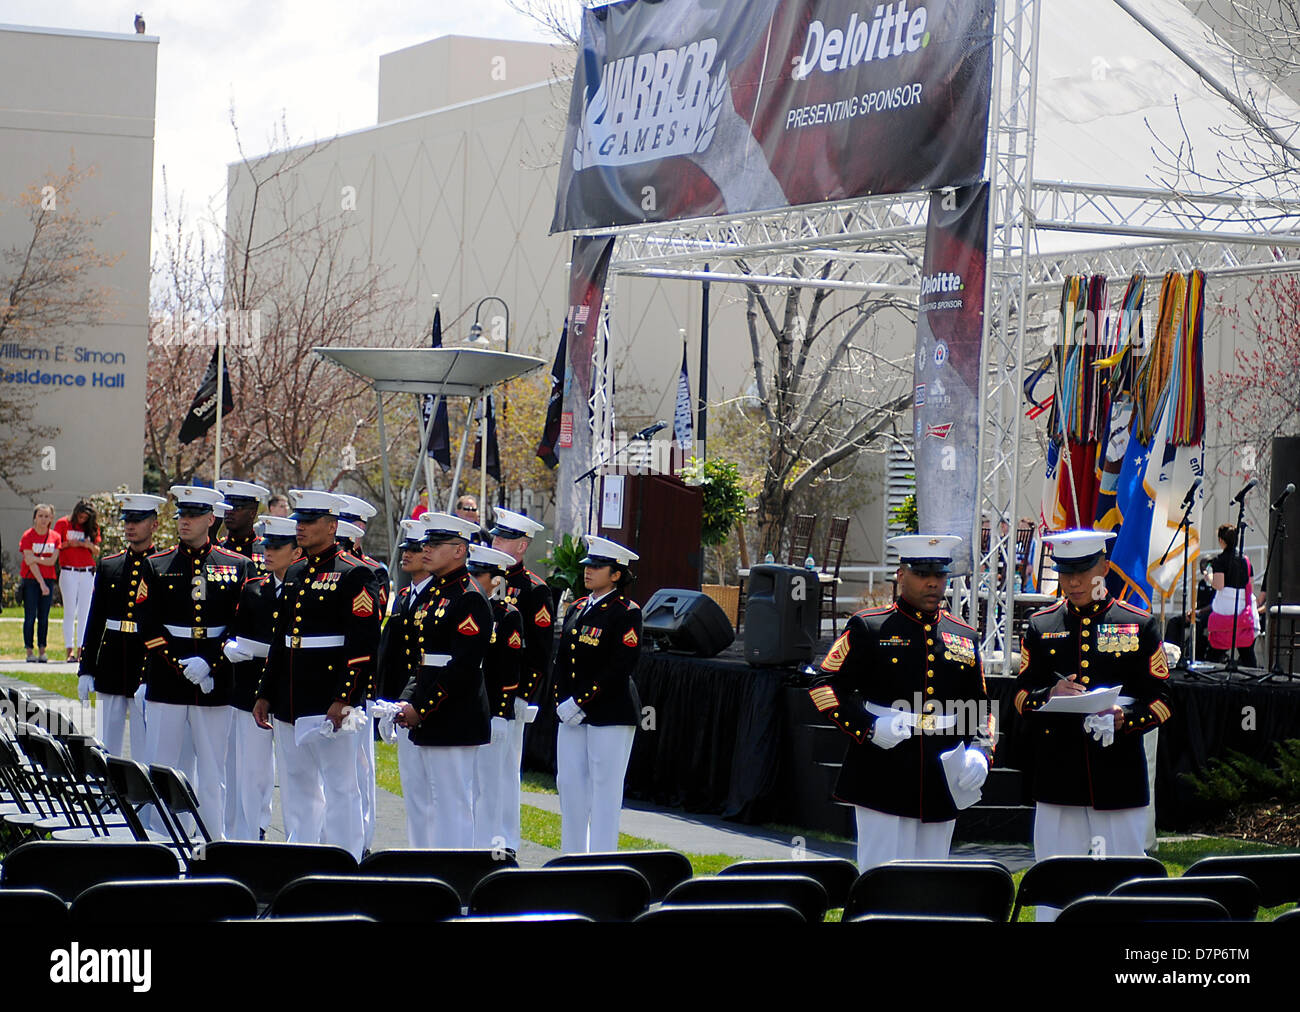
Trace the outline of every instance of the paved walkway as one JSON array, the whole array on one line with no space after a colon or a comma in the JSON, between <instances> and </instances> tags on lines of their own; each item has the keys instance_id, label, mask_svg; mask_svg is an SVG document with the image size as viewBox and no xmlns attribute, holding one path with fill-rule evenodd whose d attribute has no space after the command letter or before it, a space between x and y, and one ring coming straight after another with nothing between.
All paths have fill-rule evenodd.
<instances>
[{"instance_id":1,"label":"paved walkway","mask_svg":"<svg viewBox=\"0 0 1300 1012\"><path fill-rule=\"evenodd\" d=\"M620 823L621 832L653 841L661 846L696 854L725 854L744 859L780 859L805 854L809 856L855 858L855 847L853 843L794 837L708 816L627 800ZM405 806L400 796L379 788L374 849L406 848ZM1015 871L1032 864L1032 848L1020 844L962 844L953 850L954 857L996 859ZM16 684L47 705L61 702L65 706L77 707L76 702L33 686L13 676L0 673L0 684ZM560 852L525 840L518 860L521 866L538 867ZM524 792L523 803L549 812L559 813L559 798L555 794ZM269 839L285 839L278 789L275 793ZM65 668L75 671L75 665L40 665L43 670ZM130 754L129 727L126 750Z\"/></svg>"}]
</instances>

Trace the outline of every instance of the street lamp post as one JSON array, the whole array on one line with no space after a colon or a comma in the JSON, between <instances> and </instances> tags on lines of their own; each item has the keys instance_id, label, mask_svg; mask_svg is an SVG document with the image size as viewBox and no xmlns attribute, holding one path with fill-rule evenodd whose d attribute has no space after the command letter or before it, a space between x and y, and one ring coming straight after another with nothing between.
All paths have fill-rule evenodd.
<instances>
[{"instance_id":1,"label":"street lamp post","mask_svg":"<svg viewBox=\"0 0 1300 1012\"><path fill-rule=\"evenodd\" d=\"M489 301L499 302L504 311L505 320L504 333L504 350L509 353L510 329L509 305L499 296L487 296L480 300L476 306L474 321L470 329L471 342L478 344L489 344L490 340L484 336L482 326L479 321L482 306ZM482 451L480 463L482 474L481 480L486 484L487 423L485 399L483 407L484 411L482 442ZM506 506L505 485L503 480L498 485L498 506ZM503 397L502 408L504 417L506 405ZM481 503L481 508L485 507L485 503Z\"/></svg>"}]
</instances>

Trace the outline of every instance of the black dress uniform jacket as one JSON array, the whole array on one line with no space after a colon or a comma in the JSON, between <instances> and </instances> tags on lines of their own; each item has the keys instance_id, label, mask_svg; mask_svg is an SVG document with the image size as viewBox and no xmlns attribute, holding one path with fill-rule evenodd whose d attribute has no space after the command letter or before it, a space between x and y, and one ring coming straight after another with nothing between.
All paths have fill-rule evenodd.
<instances>
[{"instance_id":1,"label":"black dress uniform jacket","mask_svg":"<svg viewBox=\"0 0 1300 1012\"><path fill-rule=\"evenodd\" d=\"M939 756L960 743L981 750L991 761L995 737L975 630L945 611L924 613L901 599L889 607L865 610L854 615L821 664L821 673L810 692L818 711L852 737L833 795L838 800L892 815L932 822L952 821L957 815ZM876 715L866 709L867 702L879 707L903 706L921 722L910 737L887 750L871 742ZM931 724L931 718L956 715L955 727L943 728Z\"/></svg>"},{"instance_id":2,"label":"black dress uniform jacket","mask_svg":"<svg viewBox=\"0 0 1300 1012\"><path fill-rule=\"evenodd\" d=\"M572 605L566 615L554 669L554 701L556 705L571 697L585 713L585 723L593 726L638 725L641 719L640 698L632 678L639 656L642 631L642 613L639 605L620 590L614 590L589 608L589 597L581 598Z\"/></svg>"},{"instance_id":3,"label":"black dress uniform jacket","mask_svg":"<svg viewBox=\"0 0 1300 1012\"><path fill-rule=\"evenodd\" d=\"M524 647L523 668L517 694L530 703L536 701L544 689L551 670L554 647L555 617L553 593L548 584L518 562L507 571L505 601L519 610L523 627Z\"/></svg>"},{"instance_id":4,"label":"black dress uniform jacket","mask_svg":"<svg viewBox=\"0 0 1300 1012\"><path fill-rule=\"evenodd\" d=\"M239 636L242 645L254 645L266 648L268 655L233 664L233 684L230 705L250 713L256 701L258 689L274 635L274 627L278 618L278 603L275 577L270 574L251 577L244 586L233 626L233 636Z\"/></svg>"},{"instance_id":5,"label":"black dress uniform jacket","mask_svg":"<svg viewBox=\"0 0 1300 1012\"><path fill-rule=\"evenodd\" d=\"M129 696L134 694L143 679L145 656L144 640L139 628L140 610L136 601L149 564L148 558L154 551L152 546L141 553L126 551L101 558L97 566L82 655L78 674L94 676L95 692ZM106 628L109 620L120 625L117 629Z\"/></svg>"},{"instance_id":6,"label":"black dress uniform jacket","mask_svg":"<svg viewBox=\"0 0 1300 1012\"><path fill-rule=\"evenodd\" d=\"M514 720L514 702L520 686L524 654L524 641L521 615L518 609L502 600L491 600L494 623L493 632L484 665L484 677L491 716Z\"/></svg>"},{"instance_id":7,"label":"black dress uniform jacket","mask_svg":"<svg viewBox=\"0 0 1300 1012\"><path fill-rule=\"evenodd\" d=\"M221 547L250 559L253 564L250 570L250 575L266 574L264 542L255 532L251 532L247 535L238 537L229 533L217 542Z\"/></svg>"},{"instance_id":8,"label":"black dress uniform jacket","mask_svg":"<svg viewBox=\"0 0 1300 1012\"><path fill-rule=\"evenodd\" d=\"M1154 616L1108 597L1079 610L1064 601L1032 616L1021 641L1021 664L1014 704L1031 729L1034 746L1033 798L1040 802L1115 810L1145 806L1149 800L1147 764L1141 736L1171 717L1167 685L1169 671L1157 622ZM1046 704L1058 677L1074 675L1086 690L1121 685L1121 694L1137 701L1123 707L1126 721L1106 748L1083 728L1084 715L1035 713Z\"/></svg>"},{"instance_id":9,"label":"black dress uniform jacket","mask_svg":"<svg viewBox=\"0 0 1300 1012\"><path fill-rule=\"evenodd\" d=\"M466 746L486 744L490 739L490 712L482 667L491 641L493 622L490 604L470 577L466 568L462 567L441 577L435 576L428 600L420 604L413 617L416 630L414 640L421 654L448 655L451 661L442 666L420 665L400 697L409 702L421 717L421 723L410 731L411 743L423 746Z\"/></svg>"},{"instance_id":10,"label":"black dress uniform jacket","mask_svg":"<svg viewBox=\"0 0 1300 1012\"><path fill-rule=\"evenodd\" d=\"M241 591L251 569L250 559L207 542L198 550L183 544L152 556L138 596L142 617L142 630L146 651L147 701L181 705L228 706L233 682L232 668L222 652L223 643L230 635ZM210 665L214 688L206 695L183 675L180 662L191 656L200 656ZM190 636L179 636L165 626L181 627L190 631Z\"/></svg>"},{"instance_id":11,"label":"black dress uniform jacket","mask_svg":"<svg viewBox=\"0 0 1300 1012\"><path fill-rule=\"evenodd\" d=\"M271 712L280 720L291 723L304 716L324 715L335 701L354 706L361 704L378 648L379 620L370 571L355 557L332 544L317 555L298 560L287 570L267 662L257 695L268 700ZM312 646L308 638L342 636L343 644L335 646Z\"/></svg>"},{"instance_id":12,"label":"black dress uniform jacket","mask_svg":"<svg viewBox=\"0 0 1300 1012\"><path fill-rule=\"evenodd\" d=\"M385 622L381 636L376 678L380 699L397 700L409 682L418 672L421 660L420 640L414 617L416 612L429 598L438 584L437 578L430 578L416 595L413 584L403 587L396 596L392 613Z\"/></svg>"}]
</instances>

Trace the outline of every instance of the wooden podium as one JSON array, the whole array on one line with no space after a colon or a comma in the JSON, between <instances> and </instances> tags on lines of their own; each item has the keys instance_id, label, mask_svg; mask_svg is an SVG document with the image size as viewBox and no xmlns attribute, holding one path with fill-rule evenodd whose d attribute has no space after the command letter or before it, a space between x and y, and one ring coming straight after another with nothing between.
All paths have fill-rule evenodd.
<instances>
[{"instance_id":1,"label":"wooden podium","mask_svg":"<svg viewBox=\"0 0 1300 1012\"><path fill-rule=\"evenodd\" d=\"M633 568L637 578L632 590L633 599L644 604L658 590L666 587L693 590L699 590L701 566L702 491L699 487L689 486L677 477L659 474L606 475L602 478L597 529L598 534L624 545L641 556Z\"/></svg>"}]
</instances>

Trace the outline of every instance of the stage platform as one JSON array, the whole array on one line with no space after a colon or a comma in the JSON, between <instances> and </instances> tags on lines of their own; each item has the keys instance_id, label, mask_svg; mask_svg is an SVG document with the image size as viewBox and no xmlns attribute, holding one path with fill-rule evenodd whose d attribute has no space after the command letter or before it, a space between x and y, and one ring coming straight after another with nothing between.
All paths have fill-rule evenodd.
<instances>
[{"instance_id":1,"label":"stage platform","mask_svg":"<svg viewBox=\"0 0 1300 1012\"><path fill-rule=\"evenodd\" d=\"M740 639L716 658L703 659L647 650L642 653L635 679L644 706L650 708L636 737L626 780L626 797L749 823L787 825L854 836L852 808L832 801L831 791L849 740L839 729L822 721L806 693L810 671L753 668L743 661ZM1204 811L1181 776L1232 750L1267 761L1273 758L1272 742L1300 736L1300 682L1260 681L1237 674L1228 682L1188 681L1175 674L1170 683L1174 719L1160 731L1157 784L1157 822L1162 830L1186 830ZM960 816L956 837L960 840L1027 841L1032 811L1026 780L1018 771L1030 764L1032 746L1013 707L1014 677L994 676L987 679L999 730L997 756L981 803ZM553 707L544 706L525 743L525 768L554 773L555 723ZM826 637L816 656L819 660L831 647Z\"/></svg>"}]
</instances>

